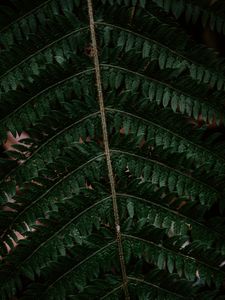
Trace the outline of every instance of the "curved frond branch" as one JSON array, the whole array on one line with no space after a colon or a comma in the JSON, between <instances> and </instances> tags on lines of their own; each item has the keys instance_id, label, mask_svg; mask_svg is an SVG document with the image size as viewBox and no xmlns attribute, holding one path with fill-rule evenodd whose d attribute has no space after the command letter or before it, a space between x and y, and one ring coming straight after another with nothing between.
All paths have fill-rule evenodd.
<instances>
[{"instance_id":1,"label":"curved frond branch","mask_svg":"<svg viewBox=\"0 0 225 300\"><path fill-rule=\"evenodd\" d=\"M62 41L75 34L79 33L83 31L88 30L88 26L85 26L71 32L53 41L52 41L47 45L39 49L35 52L33 53L29 56L25 58L17 64L8 69L6 72L0 75L0 81L4 80L2 79L6 77L7 77L8 74L12 72L16 72L15 70L20 67L25 63L28 63L29 61L30 60L44 51L54 45L61 41Z\"/></svg>"},{"instance_id":2,"label":"curved frond branch","mask_svg":"<svg viewBox=\"0 0 225 300\"><path fill-rule=\"evenodd\" d=\"M113 294L121 289L123 289L123 284L122 284L118 286L112 290L102 297L99 299L102 300L107 299L110 295L114 295Z\"/></svg>"},{"instance_id":3,"label":"curved frond branch","mask_svg":"<svg viewBox=\"0 0 225 300\"><path fill-rule=\"evenodd\" d=\"M4 180L7 180L8 177L13 175L16 176L16 172L17 172L22 169L28 164L32 161L35 160L36 157L40 155L40 152L45 150L47 146L48 146L52 143L56 143L58 138L65 134L78 125L81 124L87 120L97 116L100 112L98 111L88 115L64 128L52 136L43 143L26 159L19 165L12 169L5 175L3 180L1 182L0 180L0 184L4 183ZM57 156L58 155L55 155L55 159ZM30 166L31 165L27 166L30 167Z\"/></svg>"},{"instance_id":4,"label":"curved frond branch","mask_svg":"<svg viewBox=\"0 0 225 300\"><path fill-rule=\"evenodd\" d=\"M179 104L180 104L178 99L176 99L176 101L173 105L173 101L169 101L172 99L168 99L166 104L163 103L164 93L165 95L167 89L172 91L175 92L176 96L181 97L179 98L185 97L184 101L186 102L191 101L191 106L193 106L198 103L200 102L202 106L203 104L205 109L213 111L217 118L216 118L218 122L224 122L225 118L225 114L223 112L223 108L221 103L218 103L218 105L211 103L213 102L207 101L203 101L203 100L192 95L187 93L187 91L183 91L175 85L173 86L170 84L148 76L138 73L140 72L130 70L126 68L115 65L105 64L101 64L102 67L108 69L108 68L121 71L125 74L130 74L135 78L139 77L137 78L143 79L143 83L145 80L150 83L151 82L157 85L156 89L161 87L163 90L161 97L161 99L157 99L157 102L154 98L158 105L162 105L162 103L164 107L167 107L169 103L173 111L176 112ZM190 108L187 114L197 120L199 115L194 114ZM204 112L203 117L204 122L208 119L208 115L206 111L206 115ZM152 88L151 87L150 85L148 89ZM210 122L213 120L209 120ZM151 101L153 100L152 98Z\"/></svg>"},{"instance_id":5,"label":"curved frond branch","mask_svg":"<svg viewBox=\"0 0 225 300\"><path fill-rule=\"evenodd\" d=\"M177 224L185 223L187 230L185 231L188 231L190 227L190 223L194 228L195 226L195 232L200 235L199 236L198 238L200 239L201 235L206 233L206 231L209 235L207 236L209 240L214 241L217 239L218 241L225 240L222 234L214 229L209 227L205 224L198 221L192 218L174 210L168 207L152 201L152 200L126 193L117 193L118 197L130 198L141 202L147 205L147 206L159 208L160 210L165 211L165 215L174 215L175 219L180 219Z\"/></svg>"},{"instance_id":6,"label":"curved frond branch","mask_svg":"<svg viewBox=\"0 0 225 300\"><path fill-rule=\"evenodd\" d=\"M215 167L215 172L217 172L220 174L224 172L225 168L225 160L223 156L221 156L216 152L205 147L199 143L198 144L196 143L192 140L175 132L172 131L161 124L159 124L137 115L137 114L125 111L126 110L122 110L111 108L106 108L107 111L118 113L129 117L132 119L140 120L142 124L146 124L153 128L158 129L164 133L165 133L171 136L171 137L175 137L179 140L179 144L183 142L188 147L190 147L192 152L195 156L195 160L197 161L201 161L201 157L205 154L206 156L210 158L209 161L213 161L212 167ZM162 144L166 146L166 141L161 140L163 141L160 143L158 143L158 139L156 137L156 145L162 145ZM217 167L217 162L221 166L219 170ZM182 152L188 155L189 149L187 149L186 152ZM209 170L211 173L211 167L210 170ZM132 127L132 122L131 125ZM162 143L165 142L164 144Z\"/></svg>"},{"instance_id":7,"label":"curved frond branch","mask_svg":"<svg viewBox=\"0 0 225 300\"><path fill-rule=\"evenodd\" d=\"M209 77L216 77L220 80L220 85L222 85L219 90L225 86L221 82L225 80L225 77L222 71L216 70L212 68L206 67L203 63L197 62L199 61L191 59L183 50L183 54L181 51L173 49L166 45L162 42L148 36L148 37L142 34L138 33L126 28L124 28L118 25L112 24L105 22L97 21L95 25L113 29L114 29L120 32L124 32L126 34L131 35L137 38L142 40L143 46L143 57L147 57L151 60L155 60L156 56L152 57L151 54L150 47L155 47L161 51L167 53L168 57L177 58L180 62L180 66L182 60L182 65L189 69L190 74L193 79L196 79L198 73L201 72ZM157 57L161 69L166 69L167 65L165 57L163 61L163 55ZM177 68L179 65L174 63L169 66L172 68ZM197 79L201 82L204 82L204 76L202 76L202 80ZM124 47L126 43L126 39L124 39ZM149 48L149 53L145 49Z\"/></svg>"},{"instance_id":8,"label":"curved frond branch","mask_svg":"<svg viewBox=\"0 0 225 300\"><path fill-rule=\"evenodd\" d=\"M68 5L68 1L61 2L57 0L46 0L32 9L30 9L21 16L17 17L8 24L0 29L1 35L1 41L5 48L8 49L18 41L20 41L21 37L27 37L31 33L36 33L37 28L39 24L44 25L47 19L51 18L55 15L63 13L63 14L67 11L72 12L74 5L79 7L79 0L71 0Z\"/></svg>"},{"instance_id":9,"label":"curved frond branch","mask_svg":"<svg viewBox=\"0 0 225 300\"><path fill-rule=\"evenodd\" d=\"M15 115L19 114L19 112L23 110L26 106L30 105L35 99L44 94L49 92L49 91L53 90L58 87L68 83L69 81L73 81L74 78L81 76L85 74L92 73L94 70L94 68L92 68L80 72L76 74L72 75L49 86L44 89L25 101L24 103L20 105L13 111L0 120L0 126L4 128L5 129L4 127L7 127L7 125L6 121L9 120Z\"/></svg>"},{"instance_id":10,"label":"curved frond branch","mask_svg":"<svg viewBox=\"0 0 225 300\"><path fill-rule=\"evenodd\" d=\"M19 219L32 208L39 202L45 198L48 194L56 188L62 183L68 179L80 170L81 170L86 166L99 159L104 157L104 154L101 154L97 156L93 158L92 158L74 170L70 172L55 183L48 189L36 199L26 206L12 219L9 227L5 231L2 235L1 237L4 241L5 236L7 235L8 231L13 230L14 225L15 225L18 220Z\"/></svg>"},{"instance_id":11,"label":"curved frond branch","mask_svg":"<svg viewBox=\"0 0 225 300\"><path fill-rule=\"evenodd\" d=\"M77 269L86 263L94 257L103 252L108 248L109 248L117 243L117 241L112 241L99 249L87 257L76 265L71 267L71 268L64 273L48 286L45 290L45 294L47 294L49 289L50 290L53 287L59 282L71 273L72 273Z\"/></svg>"},{"instance_id":12,"label":"curved frond branch","mask_svg":"<svg viewBox=\"0 0 225 300\"><path fill-rule=\"evenodd\" d=\"M46 1L42 3L28 12L27 12L22 16L18 17L17 19L13 21L9 24L8 24L4 27L0 29L0 33L1 32L5 31L15 23L17 23L24 18L25 18L29 15L33 15L36 11L40 10L41 8L45 6L52 1L54 0L46 0Z\"/></svg>"},{"instance_id":13,"label":"curved frond branch","mask_svg":"<svg viewBox=\"0 0 225 300\"><path fill-rule=\"evenodd\" d=\"M181 252L178 253L174 250L169 248L169 249L164 246L156 244L154 242L146 240L146 239L135 236L128 234L122 234L122 236L125 240L127 239L132 241L132 240L143 243L148 245L148 244L159 250L159 254L161 250L163 250L167 253L170 254L170 253L175 256L180 257L188 262L189 260L191 264L193 261L196 265L196 272L198 267L198 266L202 265L222 276L222 280L224 278L225 274L225 272L221 270L217 267L210 264L200 259L198 259L189 255L187 255Z\"/></svg>"},{"instance_id":14,"label":"curved frond branch","mask_svg":"<svg viewBox=\"0 0 225 300\"><path fill-rule=\"evenodd\" d=\"M185 17L187 22L191 22L195 24L199 18L203 26L205 27L209 24L210 29L221 33L225 34L225 13L222 5L222 8L220 3L212 2L212 6L210 8L210 4L205 5L204 0L203 2L199 1L199 2L188 0L177 0L173 1L169 0L165 2L161 0L153 0L158 6L163 8L167 12L172 12L177 19L181 16L184 11L185 13Z\"/></svg>"},{"instance_id":15,"label":"curved frond branch","mask_svg":"<svg viewBox=\"0 0 225 300\"><path fill-rule=\"evenodd\" d=\"M115 155L124 155L130 157L132 157L140 161L150 162L148 163L150 164L158 166L161 170L161 171L165 170L166 171L171 172L178 178L182 178L186 181L187 179L189 183L196 184L196 188L200 191L206 191L212 196L205 200L204 195L200 195L199 194L201 205L206 205L210 207L219 197L219 193L215 188L208 185L204 182L200 181L200 180L193 177L178 170L164 164L158 161L148 158L132 153L122 150L111 150L112 153L115 153ZM178 194L183 195L183 191L187 193L187 191L182 190L182 193L178 192ZM198 197L198 193L195 193L195 194L194 198ZM150 179L146 176L146 180ZM149 177L150 176L151 172L149 172ZM141 176L141 173L138 175ZM205 196L207 196L206 192ZM158 176L160 175L155 175ZM175 190L170 190L173 191Z\"/></svg>"},{"instance_id":16,"label":"curved frond branch","mask_svg":"<svg viewBox=\"0 0 225 300\"><path fill-rule=\"evenodd\" d=\"M101 205L110 199L111 199L111 196L108 196L99 201L96 202L92 205L88 207L82 211L77 215L63 225L59 230L55 231L53 235L52 235L47 239L42 242L35 250L30 253L28 257L21 261L17 267L19 268L21 266L22 268L24 264L28 262L29 264L29 261L38 251L52 240L61 233L62 233L73 223L88 212L89 212L94 208L97 206ZM71 229L74 230L74 229L75 228Z\"/></svg>"},{"instance_id":17,"label":"curved frond branch","mask_svg":"<svg viewBox=\"0 0 225 300\"><path fill-rule=\"evenodd\" d=\"M132 276L128 276L128 279L129 281L141 284L145 284L146 285L154 288L158 290L167 294L172 295L176 298L174 299L184 299L188 300L187 299L191 300L193 298L186 297L171 291L167 289L163 288L158 285L152 283L143 279Z\"/></svg>"}]
</instances>

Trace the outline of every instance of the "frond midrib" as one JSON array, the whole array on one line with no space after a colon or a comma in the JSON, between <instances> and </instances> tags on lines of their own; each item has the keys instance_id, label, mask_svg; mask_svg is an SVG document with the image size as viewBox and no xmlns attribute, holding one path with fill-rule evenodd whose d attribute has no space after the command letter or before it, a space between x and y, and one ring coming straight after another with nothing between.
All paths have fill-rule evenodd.
<instances>
[{"instance_id":1,"label":"frond midrib","mask_svg":"<svg viewBox=\"0 0 225 300\"><path fill-rule=\"evenodd\" d=\"M104 157L104 153L102 153L90 159L83 164L78 167L67 174L62 178L55 183L45 192L23 209L22 209L16 217L12 220L11 224L7 230L2 236L3 239L4 237L8 231L12 229L14 227L12 227L20 217L22 215L42 199L58 186L61 183L80 170L82 170L85 166L90 164L92 162ZM193 177L178 170L168 166L158 161L147 158L136 154L121 150L115 149L110 149L110 153L114 154L122 154L127 156L136 158L143 161L150 162L150 163L158 165L164 169L169 170L175 173L198 183L199 185L204 186L209 190L214 191L215 195L218 195L218 191L214 188L199 180Z\"/></svg>"},{"instance_id":2,"label":"frond midrib","mask_svg":"<svg viewBox=\"0 0 225 300\"><path fill-rule=\"evenodd\" d=\"M195 96L187 94L187 92L181 90L175 87L174 87L167 83L160 81L156 79L125 68L119 66L107 64L101 64L100 66L104 68L110 68L123 71L123 72L131 74L144 79L148 81L152 81L169 88L169 89L177 92L180 94L184 95L193 99L197 101L200 99ZM0 124L5 122L5 120L9 119L9 118L20 110L35 99L36 98L51 89L54 89L55 87L60 85L68 81L73 78L89 72L94 72L94 68L90 68L88 69L80 72L66 78L49 86L35 95L30 98L21 105L11 112L6 116L0 120ZM207 102L201 100L201 102L207 105L216 111L218 111L218 108L215 103L214 105L211 103L207 101Z\"/></svg>"},{"instance_id":3,"label":"frond midrib","mask_svg":"<svg viewBox=\"0 0 225 300\"><path fill-rule=\"evenodd\" d=\"M58 235L66 229L69 225L73 223L88 212L89 211L107 201L110 200L111 196L108 196L94 203L90 206L86 208L79 213L64 224L49 237L45 240L36 248L32 252L29 256L22 260L20 262L17 266L17 270L18 269L24 265L28 260L29 263L29 259L32 258L35 253L36 253L44 246L50 241L52 240ZM168 211L173 214L183 218L184 221L187 220L191 223L194 223L211 231L217 234L219 233L214 230L212 230L203 224L196 221L186 216L174 211L171 209L163 206L150 200L145 199L141 197L138 197L133 195L122 193L117 193L117 196L121 197L137 199L139 201L143 202L148 205L151 205L159 207L160 209Z\"/></svg>"},{"instance_id":4,"label":"frond midrib","mask_svg":"<svg viewBox=\"0 0 225 300\"><path fill-rule=\"evenodd\" d=\"M194 147L198 148L198 149L208 153L210 156L214 157L220 161L225 165L225 159L216 152L214 152L206 147L203 146L199 144L195 143L191 140L184 137L175 132L172 131L167 128L160 125L159 124L129 112L127 112L123 110L115 109L108 107L106 107L106 111L113 112L117 112L131 117L153 126L159 128L165 132L168 132L172 136L176 136L178 139L183 140L189 145L191 145ZM74 122L68 126L64 128L52 136L46 141L39 146L23 163L17 166L5 175L3 180L1 182L3 183L5 179L22 168L28 163L34 159L37 154L49 144L63 134L68 131L75 126L90 118L97 116L97 115L101 112L97 111L93 113L83 117L83 118Z\"/></svg>"}]
</instances>

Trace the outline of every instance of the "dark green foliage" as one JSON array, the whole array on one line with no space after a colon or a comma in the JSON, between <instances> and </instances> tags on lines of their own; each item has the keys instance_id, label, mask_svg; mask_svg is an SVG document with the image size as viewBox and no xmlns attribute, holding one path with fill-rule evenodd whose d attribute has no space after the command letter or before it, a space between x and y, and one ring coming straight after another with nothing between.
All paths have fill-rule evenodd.
<instances>
[{"instance_id":1,"label":"dark green foliage","mask_svg":"<svg viewBox=\"0 0 225 300\"><path fill-rule=\"evenodd\" d=\"M225 273L224 203L225 159L224 129L225 69L224 59L217 53L193 40L181 26L180 17L185 16L187 20L195 23L199 20L220 33L225 33L225 13L220 1L210 7L206 1L176 0L161 1L129 0L93 0L95 24L111 161L113 172L120 225L119 230L115 214L114 197L108 174L102 125L98 99L87 3L79 0L51 0L19 1L3 2L0 14L0 133L1 143L5 142L8 130L14 135L26 131L30 138L14 146L15 150L5 151L0 160L0 300L21 299L59 299L106 299L110 300L125 299L124 288L126 284L130 299L174 300L179 299L223 300ZM121 260L118 249L118 231L121 239L126 275L126 283L121 273ZM25 238L18 240L18 232Z\"/></svg>"}]
</instances>

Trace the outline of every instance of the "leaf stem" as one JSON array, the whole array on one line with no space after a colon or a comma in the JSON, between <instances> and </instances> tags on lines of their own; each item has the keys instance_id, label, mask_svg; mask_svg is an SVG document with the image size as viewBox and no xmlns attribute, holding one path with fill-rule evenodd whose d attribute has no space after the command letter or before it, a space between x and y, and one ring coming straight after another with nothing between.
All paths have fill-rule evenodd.
<instances>
[{"instance_id":1,"label":"leaf stem","mask_svg":"<svg viewBox=\"0 0 225 300\"><path fill-rule=\"evenodd\" d=\"M117 244L118 246L119 257L121 269L123 284L123 288L126 300L130 300L128 288L128 280L126 270L122 241L120 226L119 214L118 209L116 192L115 183L112 165L110 153L108 136L107 129L104 100L103 95L101 78L100 67L97 44L96 38L95 27L93 12L93 7L92 0L87 0L90 28L92 45L93 49L93 58L95 70L97 90L98 94L99 107L100 107L101 120L103 135L103 140L106 159L111 190L112 196L113 208L115 224Z\"/></svg>"}]
</instances>

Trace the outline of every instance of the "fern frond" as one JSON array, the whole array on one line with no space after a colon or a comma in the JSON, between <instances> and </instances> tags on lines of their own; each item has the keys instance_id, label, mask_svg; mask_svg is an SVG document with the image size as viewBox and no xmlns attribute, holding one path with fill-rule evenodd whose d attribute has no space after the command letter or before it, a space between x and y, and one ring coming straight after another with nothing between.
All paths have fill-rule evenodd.
<instances>
[{"instance_id":1,"label":"fern frond","mask_svg":"<svg viewBox=\"0 0 225 300\"><path fill-rule=\"evenodd\" d=\"M75 90L76 96L79 97L78 90L85 87L81 83L81 81L84 85L85 80L82 75L88 74L92 74L94 70L90 69L88 70L82 71L60 81L55 83L29 98L23 103L14 110L4 117L0 122L2 131L6 129L15 132L16 130L20 131L27 126L35 125L37 121L44 117L46 115L48 115L51 108L51 103L57 101L63 103L66 98ZM77 78L81 77L80 82ZM45 100L48 99L48 101Z\"/></svg>"},{"instance_id":2,"label":"fern frond","mask_svg":"<svg viewBox=\"0 0 225 300\"><path fill-rule=\"evenodd\" d=\"M107 109L112 115L112 119L113 127L118 128L127 128L127 131L131 132L135 135L139 136L138 135L142 134L146 142L151 143L151 145L159 146L163 146L163 149L167 149L175 152L182 153L193 160L197 163L202 166L203 164L205 169L210 172L215 172L219 174L224 174L225 170L225 161L222 156L221 156L205 146L201 144L195 144L193 138L190 141L187 136L181 133L175 133L173 128L170 132L169 124L162 124L163 120L158 123L155 121L144 118L135 112L133 112L108 108ZM210 164L204 164L206 160L208 160Z\"/></svg>"},{"instance_id":3,"label":"fern frond","mask_svg":"<svg viewBox=\"0 0 225 300\"><path fill-rule=\"evenodd\" d=\"M128 278L130 282L130 288L132 292L132 295L136 295L139 299L144 299L144 297L155 297L153 298L158 299L162 298L166 300L170 300L175 299L173 300L184 299L193 299L193 298L189 296L187 297L181 294L176 293L168 290L160 286L162 284L157 285L150 282L141 278L130 276Z\"/></svg>"},{"instance_id":4,"label":"fern frond","mask_svg":"<svg viewBox=\"0 0 225 300\"><path fill-rule=\"evenodd\" d=\"M61 155L59 149L63 147L69 147L71 140L79 142L79 139L87 135L91 136L92 132L90 124L90 119L94 118L92 122L95 122L96 128L99 124L97 122L96 116L98 116L99 112L94 113L90 114L62 129L61 131L57 132L46 141L29 156L22 164L11 170L9 174L6 175L5 180L8 178L16 177L18 182L28 181L34 178L39 176L39 172L46 169L48 164L52 163L55 160Z\"/></svg>"},{"instance_id":5,"label":"fern frond","mask_svg":"<svg viewBox=\"0 0 225 300\"><path fill-rule=\"evenodd\" d=\"M110 121L111 132L115 128L127 128L127 130L138 136L141 134L146 137L146 142L152 144L154 140L154 145L158 146L162 145L164 149L168 149L177 152L182 153L193 160L201 166L204 165L204 168L209 172L215 172L215 174L224 174L224 160L218 154L202 145L196 144L184 137L169 130L167 128L152 121L147 120L140 116L126 111L107 108L106 110L109 114L108 119L112 118L112 125ZM95 112L86 116L80 120L73 123L53 135L38 148L20 165L7 174L2 184L6 185L9 178L16 178L17 183L30 180L38 176L41 170L45 170L49 164L56 160L62 152L62 148L68 147L71 140L75 141L79 141L80 137L85 138L85 136L93 137L93 127L95 131L100 125L98 122L98 116L99 112ZM4 187L5 192L9 195L13 196L15 192L15 183L10 180L8 188ZM207 158L210 164L203 164ZM2 198L4 198L4 194L2 194ZM92 119L91 124L89 119Z\"/></svg>"},{"instance_id":6,"label":"fern frond","mask_svg":"<svg viewBox=\"0 0 225 300\"><path fill-rule=\"evenodd\" d=\"M164 204L155 202L148 198L144 198L139 195L139 196L128 194L118 193L119 199L121 198L121 201L126 201L126 206L121 207L121 212L126 208L129 217L133 218L135 214L140 222L137 224L137 228L140 229L147 224L152 225L157 228L166 229L166 232L170 237L178 235L190 235L193 240L203 240L203 235L204 237L205 249L207 249L215 244L216 244L217 251L221 251L222 256L225 254L225 242L221 234L209 228L204 224L193 218L183 215L180 211L179 213L166 206L162 205ZM154 194L149 195L149 197L153 198Z\"/></svg>"},{"instance_id":7,"label":"fern frond","mask_svg":"<svg viewBox=\"0 0 225 300\"><path fill-rule=\"evenodd\" d=\"M223 56L200 44L181 23L181 18L184 14L194 21L201 19L212 28L222 32L224 15L217 12L217 5L208 6L188 0L153 1L137 0L58 0L4 1L5 8L0 13L3 18L0 22L0 95L0 127L2 147L0 162L0 300L7 300L17 298L26 300L37 299L59 300L70 299L126 299L151 299L158 300L191 299L218 300L224 298L225 258L224 219L225 203L223 199L225 194L224 91L225 68ZM18 140L22 133L29 139Z\"/></svg>"},{"instance_id":8,"label":"fern frond","mask_svg":"<svg viewBox=\"0 0 225 300\"><path fill-rule=\"evenodd\" d=\"M81 290L86 284L85 278L93 279L97 276L101 268L105 269L109 268L109 259L112 263L115 259L116 253L116 248L115 241L108 243L100 248L96 251L92 253L84 259L77 264L71 267L64 273L60 276L49 282L46 286L43 292L40 296L44 299L62 299L69 290L73 291L75 287ZM61 287L62 293L60 296L57 292L57 287ZM107 261L107 266L103 264ZM96 257L98 258L96 261Z\"/></svg>"},{"instance_id":9,"label":"fern frond","mask_svg":"<svg viewBox=\"0 0 225 300\"><path fill-rule=\"evenodd\" d=\"M221 286L224 276L223 272L217 268L199 260L195 260L195 259L186 255L181 254L180 256L176 255L176 260L173 254L173 250L167 249L161 245L157 245L144 239L130 235L122 235L128 244L127 246L132 248L132 252L135 256L139 257L143 255L146 260L152 262L157 265L159 269L164 269L165 265L169 268L169 264L172 262L177 271L178 274L187 278L187 280L193 280L196 275L196 271L199 271L202 280L210 284L212 279L218 287Z\"/></svg>"},{"instance_id":10,"label":"fern frond","mask_svg":"<svg viewBox=\"0 0 225 300\"><path fill-rule=\"evenodd\" d=\"M218 103L219 107L214 105L209 99L201 99L193 94L188 93L186 89L184 91L180 86L178 87L159 80L132 70L117 66L103 64L103 70L108 73L112 70L113 74L120 76L124 82L126 89L131 91L134 93L140 88L142 92L142 96L148 99L150 103L153 102L160 106L165 108L169 107L175 112L180 111L193 118L198 119L199 114L202 113L202 117L204 121L211 123L215 120L219 123L224 121L224 116L221 103ZM105 77L105 84L108 86L111 79L109 75ZM138 77L138 81L137 82L136 77Z\"/></svg>"},{"instance_id":11,"label":"fern frond","mask_svg":"<svg viewBox=\"0 0 225 300\"><path fill-rule=\"evenodd\" d=\"M47 189L35 198L32 197L32 191L30 194L26 194L18 199L19 205L15 205L14 210L15 208L14 217L10 220L7 231L4 232L4 237L8 231L17 230L17 225L20 232L20 224L26 223L28 226L34 224L36 219L40 218L45 216L46 212L53 210L54 211L57 207L57 203L60 202L66 201L66 199L74 194L78 193L79 189L85 187L86 180L85 179L86 177L93 180L98 180L105 168L104 163L97 173L95 169L96 167L96 162L100 163L103 159L103 155L101 154L94 157L76 167L63 177L58 180L53 181L53 184L49 186L45 186ZM6 243L10 239L8 236Z\"/></svg>"},{"instance_id":12,"label":"fern frond","mask_svg":"<svg viewBox=\"0 0 225 300\"><path fill-rule=\"evenodd\" d=\"M10 47L15 43L20 41L25 38L27 38L30 33L35 33L39 24L45 25L48 18L61 13L61 11L66 12L64 13L73 11L73 8L79 6L79 0L68 1L68 0L63 1L49 0L45 0L47 1L42 1L35 7L30 10L28 9L24 15L19 16L15 15L14 19L6 25L0 29L1 35L1 42L6 49Z\"/></svg>"},{"instance_id":13,"label":"fern frond","mask_svg":"<svg viewBox=\"0 0 225 300\"><path fill-rule=\"evenodd\" d=\"M32 76L40 74L40 70L46 68L48 63L52 63L55 61L61 64L67 59L68 59L76 53L74 50L74 45L79 45L80 49L84 48L79 40L79 36L83 30L84 32L89 28L85 27L82 27L58 39L54 42L52 42L48 45L45 45L42 49L38 49L34 54L30 55L16 65L15 65L0 76L1 84L1 89L2 93L6 93L10 90L16 90L20 84L21 81L26 80L33 81Z\"/></svg>"},{"instance_id":14,"label":"fern frond","mask_svg":"<svg viewBox=\"0 0 225 300\"><path fill-rule=\"evenodd\" d=\"M57 231L50 232L44 228L40 229L32 238L32 242L30 242L30 247L25 243L26 247L22 247L15 250L13 261L16 263L18 271L25 274L30 278L34 278L35 274L40 274L40 270L49 264L49 257L53 261L57 259L61 255L65 256L65 251L71 248L76 244L83 244L87 235L91 234L94 228L100 228L99 220L104 220L110 223L110 213L108 213L109 220L105 219L105 213L111 210L110 196L104 198L100 200L93 199L93 195L87 195L84 199L91 205L86 208L87 203L83 203L79 197L75 197L72 199L77 201L76 206L71 202L71 210L77 215L69 214L69 211L61 206L59 206L62 211L67 214L67 218L61 214L61 219L60 226ZM58 226L53 214L52 225ZM51 257L46 256L46 252L51 253ZM94 204L90 202L90 199L94 200ZM80 207L83 207L83 210L79 212ZM51 225L51 223L47 223L45 226ZM91 197L89 200L87 196Z\"/></svg>"},{"instance_id":15,"label":"fern frond","mask_svg":"<svg viewBox=\"0 0 225 300\"><path fill-rule=\"evenodd\" d=\"M218 1L209 7L208 3L200 0L198 4L193 1L168 1L164 2L160 0L152 0L161 7L167 12L171 11L177 19L183 14L185 14L186 21L194 23L194 24L200 19L203 26L209 26L211 30L215 30L219 33L225 33L225 15L223 3L222 1Z\"/></svg>"},{"instance_id":16,"label":"fern frond","mask_svg":"<svg viewBox=\"0 0 225 300\"><path fill-rule=\"evenodd\" d=\"M211 50L199 45L192 41L184 31L179 30L164 17L160 18L160 11L156 9L150 0L147 6L147 11L140 9L140 12L137 8L133 17L132 10L122 9L118 9L115 4L113 9L108 10L103 14L104 22L97 22L99 29L99 33L102 44L117 47L124 51L128 55L135 49L138 53L142 53L142 57L146 62L157 60L161 69L170 68L186 68L189 70L191 77L199 82L203 82L209 84L213 87L215 86L218 90L224 89L224 63L222 58L219 58L217 54ZM128 24L131 17L132 23ZM123 17L127 14L126 18Z\"/></svg>"},{"instance_id":17,"label":"fern frond","mask_svg":"<svg viewBox=\"0 0 225 300\"><path fill-rule=\"evenodd\" d=\"M199 199L200 203L210 207L213 203L219 199L218 192L214 189L199 181L190 176L181 173L181 172L168 167L159 162L131 153L119 150L112 150L113 155L115 155L115 161L114 166L116 171L120 174L126 171L126 166L128 166L128 170L132 173L137 177L143 176L144 180L160 186L168 186L170 192L177 191L178 195L182 196L184 195L189 196L193 199Z\"/></svg>"}]
</instances>

